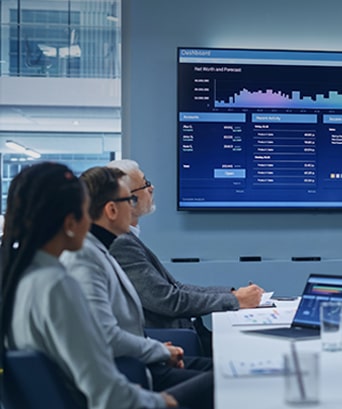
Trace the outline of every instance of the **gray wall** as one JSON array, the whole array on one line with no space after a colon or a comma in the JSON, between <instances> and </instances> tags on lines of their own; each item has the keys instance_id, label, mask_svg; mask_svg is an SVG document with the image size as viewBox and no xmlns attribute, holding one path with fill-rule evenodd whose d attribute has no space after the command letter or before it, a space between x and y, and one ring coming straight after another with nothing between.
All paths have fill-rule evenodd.
<instances>
[{"instance_id":1,"label":"gray wall","mask_svg":"<svg viewBox=\"0 0 342 409\"><path fill-rule=\"evenodd\" d=\"M290 0L286 1L262 0L123 0L122 40L123 58L123 156L138 160L147 177L155 184L156 213L142 219L143 238L178 278L184 281L205 284L224 284L245 285L248 280L254 280L269 290L276 290L277 294L300 293L304 281L309 272L342 273L342 213L308 211L304 212L243 212L200 213L176 212L176 50L178 46L289 49L316 49L341 50L342 26L340 18L342 14L342 2L338 0L327 0L323 2L308 0ZM175 264L170 262L170 257L200 257L202 262ZM291 256L321 256L322 262L291 262ZM263 262L239 262L240 255L260 255Z\"/></svg>"}]
</instances>

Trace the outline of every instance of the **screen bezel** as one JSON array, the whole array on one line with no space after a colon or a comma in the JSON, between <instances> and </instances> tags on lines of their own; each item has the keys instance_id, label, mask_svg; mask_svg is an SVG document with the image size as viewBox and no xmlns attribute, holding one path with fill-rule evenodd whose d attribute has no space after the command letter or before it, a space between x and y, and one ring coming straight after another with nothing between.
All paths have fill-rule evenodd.
<instances>
[{"instance_id":1,"label":"screen bezel","mask_svg":"<svg viewBox=\"0 0 342 409\"><path fill-rule=\"evenodd\" d=\"M299 204L295 202L288 202L283 201L278 204L263 202L257 204L251 202L237 203L232 201L230 206L225 205L205 206L196 206L190 203L189 206L181 205L180 194L180 150L179 125L179 86L179 67L180 63L179 58L180 54L180 50L204 50L238 52L274 53L292 53L303 56L305 55L309 56L310 54L331 55L339 56L341 63L341 71L342 69L342 51L322 50L306 50L284 49L264 49L242 48L202 47L177 47L177 210L184 212L190 211L191 212L228 212L233 211L246 212L250 211L265 212L273 211L288 212L340 212L342 211L342 200L336 204L328 202L321 203L310 202L306 202Z\"/></svg>"}]
</instances>

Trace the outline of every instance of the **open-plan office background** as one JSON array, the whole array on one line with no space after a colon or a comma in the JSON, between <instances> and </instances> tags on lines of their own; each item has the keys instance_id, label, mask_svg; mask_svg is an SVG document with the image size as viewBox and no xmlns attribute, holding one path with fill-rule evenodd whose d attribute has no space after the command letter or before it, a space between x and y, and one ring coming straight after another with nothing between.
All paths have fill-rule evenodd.
<instances>
[{"instance_id":1,"label":"open-plan office background","mask_svg":"<svg viewBox=\"0 0 342 409\"><path fill-rule=\"evenodd\" d=\"M0 142L1 190L0 213L4 213L8 187L12 178L22 167L35 161L48 160L61 161L68 164L78 173L96 164L104 164L121 153L121 0L0 0Z\"/></svg>"},{"instance_id":2,"label":"open-plan office background","mask_svg":"<svg viewBox=\"0 0 342 409\"><path fill-rule=\"evenodd\" d=\"M183 281L211 284L245 285L249 279L259 283L267 290L275 290L279 294L300 293L307 275L312 272L342 273L342 213L330 211L256 211L204 212L180 212L176 210L177 180L177 47L216 47L317 50L333 50L342 51L342 28L339 17L342 13L342 3L336 0L329 0L319 3L308 0L282 2L269 0L254 1L200 0L124 0L122 7L123 91L123 156L129 156L139 161L147 176L154 183L157 212L142 219L142 236L165 262L173 273ZM194 263L170 263L173 257L199 257L202 261ZM262 262L239 262L240 256L261 256ZM321 261L292 261L292 257L321 257Z\"/></svg>"},{"instance_id":3,"label":"open-plan office background","mask_svg":"<svg viewBox=\"0 0 342 409\"><path fill-rule=\"evenodd\" d=\"M176 211L177 143L176 113L177 89L177 47L213 47L328 50L341 50L342 27L340 21L342 2L331 0L319 3L308 0L280 2L268 0L253 1L207 0L61 0L0 0L0 96L1 209L3 213L8 184L15 173L29 161L35 160L27 152L41 155L38 160L51 159L67 162L78 172L94 164L101 164L114 157L126 156L138 160L147 176L155 184L156 213L142 220L142 236L180 279L205 284L243 285L252 280L279 293L299 293L309 272L340 273L342 269L341 241L342 237L342 213L329 211L197 212L180 212ZM199 257L199 263L170 263L173 257ZM322 257L320 262L292 262L291 257ZM239 256L261 256L262 262L239 262ZM9 141L19 144L24 153L18 153L8 146ZM121 142L121 119L123 135ZM121 98L121 76L123 85Z\"/></svg>"}]
</instances>

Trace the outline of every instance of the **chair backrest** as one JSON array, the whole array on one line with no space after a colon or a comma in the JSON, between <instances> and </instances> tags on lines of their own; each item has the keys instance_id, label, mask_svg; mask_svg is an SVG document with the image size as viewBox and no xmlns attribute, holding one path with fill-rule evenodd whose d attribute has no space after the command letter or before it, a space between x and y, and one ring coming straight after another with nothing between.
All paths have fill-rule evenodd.
<instances>
[{"instance_id":1,"label":"chair backrest","mask_svg":"<svg viewBox=\"0 0 342 409\"><path fill-rule=\"evenodd\" d=\"M125 375L130 382L138 384L145 389L150 389L150 383L148 378L146 365L137 359L132 357L120 357L115 359L115 363L119 371Z\"/></svg>"},{"instance_id":2,"label":"chair backrest","mask_svg":"<svg viewBox=\"0 0 342 409\"><path fill-rule=\"evenodd\" d=\"M37 351L9 350L5 352L4 372L3 375L4 386L3 391L4 393L3 400L0 404L0 409L87 409L85 397L80 394L77 398L68 390L58 367L48 358L43 354ZM148 381L145 370L145 365L136 359L128 357L122 357L115 360L119 370L126 375L131 382L138 383L143 387L148 388Z\"/></svg>"},{"instance_id":3,"label":"chair backrest","mask_svg":"<svg viewBox=\"0 0 342 409\"><path fill-rule=\"evenodd\" d=\"M145 328L145 334L151 338L156 339L163 342L171 341L173 345L181 346L184 350L184 354L190 356L199 356L203 355L202 348L200 340L196 331L191 329L181 328L170 329L168 328Z\"/></svg>"},{"instance_id":4,"label":"chair backrest","mask_svg":"<svg viewBox=\"0 0 342 409\"><path fill-rule=\"evenodd\" d=\"M87 409L85 397L80 394L76 397L67 387L58 367L49 359L41 353L36 351L23 351L7 350L5 354L4 371L3 375L4 381L4 405L5 409Z\"/></svg>"}]
</instances>

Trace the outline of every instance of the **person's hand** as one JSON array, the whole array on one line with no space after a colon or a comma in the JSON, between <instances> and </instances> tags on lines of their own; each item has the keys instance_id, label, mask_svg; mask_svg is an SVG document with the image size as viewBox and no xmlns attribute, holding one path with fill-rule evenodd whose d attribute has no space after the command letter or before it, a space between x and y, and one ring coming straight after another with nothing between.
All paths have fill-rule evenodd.
<instances>
[{"instance_id":1,"label":"person's hand","mask_svg":"<svg viewBox=\"0 0 342 409\"><path fill-rule=\"evenodd\" d=\"M173 367L180 368L184 368L184 360L183 362L184 351L181 347L175 346L170 342L165 342L167 343L164 343L168 349L171 355L168 364Z\"/></svg>"},{"instance_id":2,"label":"person's hand","mask_svg":"<svg viewBox=\"0 0 342 409\"><path fill-rule=\"evenodd\" d=\"M254 308L258 306L261 300L262 294L264 291L262 288L255 284L252 284L245 287L241 287L237 290L231 292L237 297L240 305L240 308Z\"/></svg>"},{"instance_id":3,"label":"person's hand","mask_svg":"<svg viewBox=\"0 0 342 409\"><path fill-rule=\"evenodd\" d=\"M177 400L171 395L165 392L161 392L161 394L163 397L166 403L166 406L169 407L177 407L179 406Z\"/></svg>"}]
</instances>

